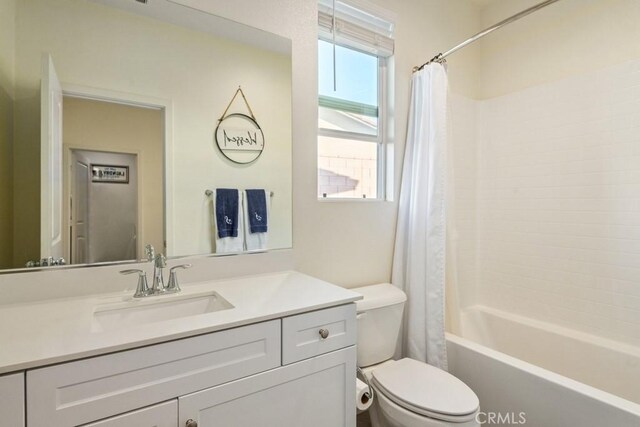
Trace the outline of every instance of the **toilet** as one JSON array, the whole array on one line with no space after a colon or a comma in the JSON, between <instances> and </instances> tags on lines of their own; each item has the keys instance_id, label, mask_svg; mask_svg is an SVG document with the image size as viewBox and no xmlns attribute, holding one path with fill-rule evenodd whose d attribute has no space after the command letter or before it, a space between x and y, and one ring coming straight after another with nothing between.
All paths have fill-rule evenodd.
<instances>
[{"instance_id":1,"label":"toilet","mask_svg":"<svg viewBox=\"0 0 640 427\"><path fill-rule=\"evenodd\" d=\"M352 289L364 298L356 302L358 329L357 354L358 364L363 370L375 392L374 403L370 410L371 419L373 427L427 427L436 426L475 427L481 425L475 420L479 409L479 400L473 391L459 379L442 370L422 362L408 358L393 360L400 332L406 295L401 290L390 284L379 284Z\"/></svg>"}]
</instances>

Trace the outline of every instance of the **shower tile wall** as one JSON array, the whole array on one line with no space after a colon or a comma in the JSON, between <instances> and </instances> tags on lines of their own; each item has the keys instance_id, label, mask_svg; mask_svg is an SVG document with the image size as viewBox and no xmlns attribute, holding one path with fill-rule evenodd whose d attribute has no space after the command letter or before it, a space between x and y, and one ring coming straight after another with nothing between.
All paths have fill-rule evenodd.
<instances>
[{"instance_id":1,"label":"shower tile wall","mask_svg":"<svg viewBox=\"0 0 640 427\"><path fill-rule=\"evenodd\" d=\"M476 186L477 208L477 303L640 346L640 61L634 61L528 89L478 103L478 178Z\"/></svg>"}]
</instances>

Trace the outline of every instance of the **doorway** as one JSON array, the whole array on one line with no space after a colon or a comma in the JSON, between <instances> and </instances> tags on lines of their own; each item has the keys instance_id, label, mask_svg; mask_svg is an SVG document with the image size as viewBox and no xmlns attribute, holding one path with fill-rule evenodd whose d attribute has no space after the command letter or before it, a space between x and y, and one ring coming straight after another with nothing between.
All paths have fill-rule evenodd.
<instances>
[{"instance_id":1,"label":"doorway","mask_svg":"<svg viewBox=\"0 0 640 427\"><path fill-rule=\"evenodd\" d=\"M102 100L65 95L63 105L63 121L64 167L65 175L64 216L66 224L65 243L66 254L71 264L114 262L140 259L144 244L149 243L160 250L164 249L164 111L160 109Z\"/></svg>"},{"instance_id":2,"label":"doorway","mask_svg":"<svg viewBox=\"0 0 640 427\"><path fill-rule=\"evenodd\" d=\"M137 259L138 201L138 188L137 155L124 153L90 151L73 149L71 153L70 235L71 263L76 264L130 260Z\"/></svg>"}]
</instances>

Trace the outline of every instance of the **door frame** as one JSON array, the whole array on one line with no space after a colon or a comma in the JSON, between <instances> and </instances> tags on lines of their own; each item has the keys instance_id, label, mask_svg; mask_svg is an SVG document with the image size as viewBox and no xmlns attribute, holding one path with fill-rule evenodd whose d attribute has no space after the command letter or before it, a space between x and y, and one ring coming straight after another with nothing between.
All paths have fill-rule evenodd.
<instances>
[{"instance_id":1,"label":"door frame","mask_svg":"<svg viewBox=\"0 0 640 427\"><path fill-rule=\"evenodd\" d=\"M163 160L164 174L163 178L164 206L163 237L167 257L173 253L173 228L169 226L173 219L173 204L172 200L173 188L173 165L168 154L173 152L173 100L158 98L136 94L61 82L63 97L71 97L120 104L143 108L159 109L162 113L163 119L163 137L164 141ZM144 216L144 208L142 202L142 186L143 182L139 150L118 151L112 150L92 150L86 147L69 146L64 151L64 159L63 164L70 165L71 153L72 149L80 150L135 154L138 174L138 210L137 251L139 255L144 253L145 236L141 226ZM69 201L71 178L67 170L68 178L65 183L64 190L64 223L65 237L69 243L69 231L70 223L69 216L70 210ZM64 249L69 257L69 244Z\"/></svg>"}]
</instances>

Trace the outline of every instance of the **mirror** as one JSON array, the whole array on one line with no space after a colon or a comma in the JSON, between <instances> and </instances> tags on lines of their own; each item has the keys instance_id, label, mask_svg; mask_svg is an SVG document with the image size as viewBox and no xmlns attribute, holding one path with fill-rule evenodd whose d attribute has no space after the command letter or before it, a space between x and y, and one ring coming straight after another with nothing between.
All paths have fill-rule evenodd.
<instances>
[{"instance_id":1,"label":"mirror","mask_svg":"<svg viewBox=\"0 0 640 427\"><path fill-rule=\"evenodd\" d=\"M291 208L291 45L288 39L193 9L170 0L6 0L0 6L0 270L55 265L62 258L65 264L78 265L132 261L145 258L146 243L170 257L288 248L292 245ZM261 133L260 156L255 156L255 147L242 147L233 155L256 157L249 163L233 161L218 148L215 131L224 115L241 114L252 117ZM241 123L226 127L230 143L246 138L248 145L256 143L251 130ZM233 97L240 87L243 96Z\"/></svg>"}]
</instances>

